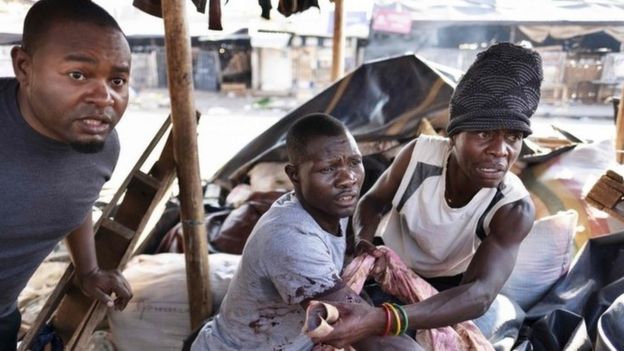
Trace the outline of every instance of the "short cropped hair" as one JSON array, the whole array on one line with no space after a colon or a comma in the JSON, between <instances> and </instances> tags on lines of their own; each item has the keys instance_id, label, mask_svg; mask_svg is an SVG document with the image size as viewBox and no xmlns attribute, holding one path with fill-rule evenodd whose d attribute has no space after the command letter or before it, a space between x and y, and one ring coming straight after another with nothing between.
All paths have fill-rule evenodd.
<instances>
[{"instance_id":1,"label":"short cropped hair","mask_svg":"<svg viewBox=\"0 0 624 351\"><path fill-rule=\"evenodd\" d=\"M104 9L90 0L39 0L29 10L25 18L23 26L22 43L22 48L30 54L34 53L41 39L47 31L51 28L53 24L65 21L92 24L117 30L123 34L123 32L115 19Z\"/></svg>"},{"instance_id":2,"label":"short cropped hair","mask_svg":"<svg viewBox=\"0 0 624 351\"><path fill-rule=\"evenodd\" d=\"M345 125L337 119L327 114L321 113L314 113L305 116L292 125L287 134L286 143L289 162L295 164L299 162L302 158L306 156L307 149L307 145L311 139L321 136L338 136L345 135L348 131Z\"/></svg>"}]
</instances>

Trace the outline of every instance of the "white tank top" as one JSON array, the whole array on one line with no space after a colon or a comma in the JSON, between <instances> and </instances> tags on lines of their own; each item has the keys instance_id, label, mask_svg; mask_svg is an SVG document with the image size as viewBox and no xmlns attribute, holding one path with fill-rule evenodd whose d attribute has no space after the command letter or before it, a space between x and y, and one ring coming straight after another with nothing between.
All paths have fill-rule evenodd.
<instances>
[{"instance_id":1,"label":"white tank top","mask_svg":"<svg viewBox=\"0 0 624 351\"><path fill-rule=\"evenodd\" d=\"M489 224L494 214L500 207L528 196L528 192L518 177L509 171L498 188L483 188L462 208L451 208L444 199L447 162L451 149L448 138L421 136L417 139L408 167L392 202L393 206L388 216L386 225L382 232L384 242L397 253L406 264L419 274L427 278L456 275L465 272L480 242L489 232Z\"/></svg>"}]
</instances>

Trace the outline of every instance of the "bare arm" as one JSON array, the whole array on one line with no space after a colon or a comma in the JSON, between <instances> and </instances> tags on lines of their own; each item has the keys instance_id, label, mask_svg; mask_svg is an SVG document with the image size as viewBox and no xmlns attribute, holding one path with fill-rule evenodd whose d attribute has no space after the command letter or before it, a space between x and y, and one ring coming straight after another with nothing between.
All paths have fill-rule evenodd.
<instances>
[{"instance_id":1,"label":"bare arm","mask_svg":"<svg viewBox=\"0 0 624 351\"><path fill-rule=\"evenodd\" d=\"M132 295L131 288L119 271L104 271L99 268L96 255L92 218L90 212L81 225L67 236L66 242L76 270L76 274L80 288L89 296L95 298L110 307L114 306L118 309L124 309ZM110 294L114 292L118 296L114 302Z\"/></svg>"},{"instance_id":2,"label":"bare arm","mask_svg":"<svg viewBox=\"0 0 624 351\"><path fill-rule=\"evenodd\" d=\"M380 177L373 186L360 200L353 217L353 224L355 233L362 239L372 242L375 233L385 210L389 207L394 196L399 187L400 183L409 163L415 143L413 140L403 148L390 166Z\"/></svg>"},{"instance_id":3,"label":"bare arm","mask_svg":"<svg viewBox=\"0 0 624 351\"><path fill-rule=\"evenodd\" d=\"M67 245L78 276L82 276L99 269L96 257L93 228L91 213L89 213L81 225L69 234L66 239L66 243Z\"/></svg>"},{"instance_id":4,"label":"bare arm","mask_svg":"<svg viewBox=\"0 0 624 351\"><path fill-rule=\"evenodd\" d=\"M480 245L468 268L460 285L442 292L418 303L403 306L408 315L410 329L428 329L451 325L478 317L486 311L510 275L516 260L519 245L531 229L534 219L534 206L528 197L504 206L496 212L490 225L490 234ZM371 311L371 306L356 306L352 307L343 304L338 306L341 313L345 314L344 326L336 325L334 331L321 341L336 346L344 346L356 340L349 335L349 330L358 330L358 334L373 335L384 326L385 321L380 318L381 308L375 308L377 312Z\"/></svg>"},{"instance_id":5,"label":"bare arm","mask_svg":"<svg viewBox=\"0 0 624 351\"><path fill-rule=\"evenodd\" d=\"M410 351L417 350L418 347L414 340L407 336L391 336L381 337L386 321L385 312L381 309L372 307L352 290L341 281L334 288L320 294L312 299L300 303L305 309L311 300L315 300L330 303L341 303L358 304L364 311L368 312L365 318L376 321L375 325L380 325L382 329L373 332L369 334L364 330L359 330L359 317L355 319L342 319L335 323L343 324L340 328L348 331L348 338L356 341L341 345L345 347L351 343L359 351L379 350ZM346 317L349 311L338 308L341 318ZM317 343L317 340L312 341Z\"/></svg>"},{"instance_id":6,"label":"bare arm","mask_svg":"<svg viewBox=\"0 0 624 351\"><path fill-rule=\"evenodd\" d=\"M534 205L528 197L502 207L494 214L490 227L490 233L478 248L466 272L460 285L445 291L419 303L406 306L410 322L410 327L417 329L438 327L452 325L462 321L474 319L485 313L502 288L511 273L515 263L520 244L530 230L534 221Z\"/></svg>"}]
</instances>

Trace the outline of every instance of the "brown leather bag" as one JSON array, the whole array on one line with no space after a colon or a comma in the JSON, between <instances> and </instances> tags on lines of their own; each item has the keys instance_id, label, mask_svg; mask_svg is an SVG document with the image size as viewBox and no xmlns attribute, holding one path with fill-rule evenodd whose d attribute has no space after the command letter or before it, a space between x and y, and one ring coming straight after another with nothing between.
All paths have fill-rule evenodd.
<instances>
[{"instance_id":1,"label":"brown leather bag","mask_svg":"<svg viewBox=\"0 0 624 351\"><path fill-rule=\"evenodd\" d=\"M241 254L244 246L253 228L260 217L269 209L273 202L285 193L281 191L271 191L269 192L255 192L251 194L248 200L239 207L231 212L224 221L217 236L210 240L211 245L220 252L235 254Z\"/></svg>"},{"instance_id":2,"label":"brown leather bag","mask_svg":"<svg viewBox=\"0 0 624 351\"><path fill-rule=\"evenodd\" d=\"M254 192L249 197L242 205L233 210L227 210L216 212L209 214L205 217L205 223L208 234L209 249L213 251L234 254L241 254L244 246L253 228L258 220L270 207L275 200L286 192L281 191L272 191L268 192ZM178 223L167 232L161 241L156 251L157 253L164 252L184 253L184 237L181 223Z\"/></svg>"}]
</instances>

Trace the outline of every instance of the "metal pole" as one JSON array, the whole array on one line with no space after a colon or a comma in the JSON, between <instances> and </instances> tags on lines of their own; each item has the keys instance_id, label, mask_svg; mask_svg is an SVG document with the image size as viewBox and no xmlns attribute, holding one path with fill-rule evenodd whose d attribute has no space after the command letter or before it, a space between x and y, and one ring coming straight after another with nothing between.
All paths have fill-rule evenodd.
<instances>
[{"instance_id":1,"label":"metal pole","mask_svg":"<svg viewBox=\"0 0 624 351\"><path fill-rule=\"evenodd\" d=\"M197 121L194 103L191 46L186 19L185 0L162 0L162 6L165 29L165 43L167 58L167 67L173 129L174 152L180 189L181 211L181 220L183 224L188 293L190 310L191 327L196 329L212 312L212 298L210 288L206 229L204 223L203 198L199 168L197 141Z\"/></svg>"}]
</instances>

